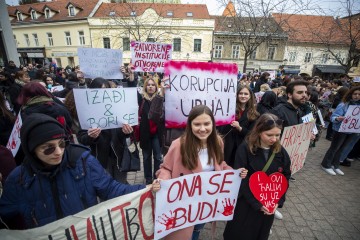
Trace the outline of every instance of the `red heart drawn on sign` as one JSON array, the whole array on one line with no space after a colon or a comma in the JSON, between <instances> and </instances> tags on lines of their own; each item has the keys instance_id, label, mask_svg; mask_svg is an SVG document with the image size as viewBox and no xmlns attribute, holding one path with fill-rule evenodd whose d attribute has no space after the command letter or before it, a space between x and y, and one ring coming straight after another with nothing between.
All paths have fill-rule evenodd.
<instances>
[{"instance_id":1,"label":"red heart drawn on sign","mask_svg":"<svg viewBox=\"0 0 360 240\"><path fill-rule=\"evenodd\" d=\"M268 176L265 172L261 171L257 171L250 176L249 183L250 189L256 199L271 212L275 211L274 210L275 206L286 191L288 187L288 182L285 176L278 172L272 174Z\"/></svg>"}]
</instances>

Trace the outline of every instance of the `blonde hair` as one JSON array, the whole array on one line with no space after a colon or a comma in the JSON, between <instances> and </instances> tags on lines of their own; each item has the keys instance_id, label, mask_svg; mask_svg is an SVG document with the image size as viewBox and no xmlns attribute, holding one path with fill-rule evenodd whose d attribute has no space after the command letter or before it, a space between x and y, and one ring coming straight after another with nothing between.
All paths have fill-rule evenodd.
<instances>
[{"instance_id":1,"label":"blonde hair","mask_svg":"<svg viewBox=\"0 0 360 240\"><path fill-rule=\"evenodd\" d=\"M263 92L270 90L270 89L269 85L265 83L266 84L262 84L260 87L260 91Z\"/></svg>"},{"instance_id":2,"label":"blonde hair","mask_svg":"<svg viewBox=\"0 0 360 240\"><path fill-rule=\"evenodd\" d=\"M148 78L144 83L143 88L143 97L146 99L151 101L156 95L158 92L158 85L152 78ZM155 88L155 93L153 95L149 95L147 92L147 87L149 83L149 81L153 81L156 89Z\"/></svg>"}]
</instances>

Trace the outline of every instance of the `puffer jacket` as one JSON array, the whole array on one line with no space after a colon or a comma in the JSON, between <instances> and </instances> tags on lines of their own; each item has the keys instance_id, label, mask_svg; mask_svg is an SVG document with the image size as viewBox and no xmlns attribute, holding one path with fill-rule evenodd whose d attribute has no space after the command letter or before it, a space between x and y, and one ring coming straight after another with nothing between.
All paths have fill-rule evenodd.
<instances>
[{"instance_id":1,"label":"puffer jacket","mask_svg":"<svg viewBox=\"0 0 360 240\"><path fill-rule=\"evenodd\" d=\"M119 183L110 177L94 156L90 155L89 149L80 145L71 144L66 149L61 164L48 171L44 170L32 161L25 161L23 165L19 166L10 174L5 183L3 194L0 200L0 216L4 219L10 218L20 214L24 219L26 228L32 228L42 226L67 216L75 214L98 203L97 196L102 200L109 199L136 191L145 187L145 185L128 185Z\"/></svg>"}]
</instances>

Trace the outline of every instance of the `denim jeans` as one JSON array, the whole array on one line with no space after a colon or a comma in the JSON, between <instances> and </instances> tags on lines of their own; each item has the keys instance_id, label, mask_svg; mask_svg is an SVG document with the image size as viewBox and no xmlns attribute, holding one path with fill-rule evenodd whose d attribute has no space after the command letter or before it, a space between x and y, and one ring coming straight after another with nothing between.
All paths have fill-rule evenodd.
<instances>
[{"instance_id":1,"label":"denim jeans","mask_svg":"<svg viewBox=\"0 0 360 240\"><path fill-rule=\"evenodd\" d=\"M206 223L201 223L203 224L198 224L194 226L193 234L192 235L192 239L190 240L198 240L200 233L200 232L204 227Z\"/></svg>"},{"instance_id":2,"label":"denim jeans","mask_svg":"<svg viewBox=\"0 0 360 240\"><path fill-rule=\"evenodd\" d=\"M155 174L157 170L158 170L161 163L161 149L159 139L157 135L153 136L150 140L151 141L150 148L146 149L142 149L143 155L144 176L147 182L147 183L151 182L154 177L155 180ZM154 159L154 170L152 173L152 155Z\"/></svg>"},{"instance_id":3,"label":"denim jeans","mask_svg":"<svg viewBox=\"0 0 360 240\"><path fill-rule=\"evenodd\" d=\"M339 168L339 164L344 160L351 151L353 147L359 139L360 135L355 133L347 134L335 131L334 132L333 139L331 143L330 147L326 153L323 160L321 164L324 168L331 168L331 166L334 166L334 168Z\"/></svg>"}]
</instances>

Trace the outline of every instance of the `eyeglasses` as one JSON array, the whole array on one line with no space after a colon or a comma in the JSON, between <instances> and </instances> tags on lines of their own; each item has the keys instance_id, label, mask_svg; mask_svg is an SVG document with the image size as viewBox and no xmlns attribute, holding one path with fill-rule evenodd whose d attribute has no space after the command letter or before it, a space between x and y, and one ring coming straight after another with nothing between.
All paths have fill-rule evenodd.
<instances>
[{"instance_id":1,"label":"eyeglasses","mask_svg":"<svg viewBox=\"0 0 360 240\"><path fill-rule=\"evenodd\" d=\"M53 153L56 149L58 147L62 148L62 149L66 147L68 143L68 141L64 140L63 140L59 142L57 146L54 146L54 145L45 149L43 152L44 155L49 155Z\"/></svg>"},{"instance_id":2,"label":"eyeglasses","mask_svg":"<svg viewBox=\"0 0 360 240\"><path fill-rule=\"evenodd\" d=\"M283 122L283 120L279 119L275 120L271 119L266 121L266 125L271 126L275 124L278 126L282 126Z\"/></svg>"}]
</instances>

